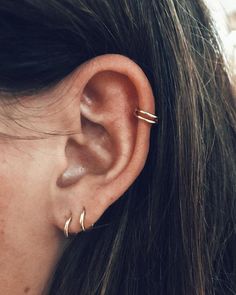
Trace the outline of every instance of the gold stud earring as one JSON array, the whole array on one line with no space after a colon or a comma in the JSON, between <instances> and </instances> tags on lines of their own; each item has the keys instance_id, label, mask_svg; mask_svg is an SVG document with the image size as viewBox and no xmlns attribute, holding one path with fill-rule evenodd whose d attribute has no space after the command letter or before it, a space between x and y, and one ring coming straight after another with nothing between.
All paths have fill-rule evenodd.
<instances>
[{"instance_id":1,"label":"gold stud earring","mask_svg":"<svg viewBox=\"0 0 236 295\"><path fill-rule=\"evenodd\" d=\"M137 118L142 120L148 123L155 124L159 123L158 122L158 117L155 115L149 112L141 110L142 109L136 108L134 114Z\"/></svg>"}]
</instances>

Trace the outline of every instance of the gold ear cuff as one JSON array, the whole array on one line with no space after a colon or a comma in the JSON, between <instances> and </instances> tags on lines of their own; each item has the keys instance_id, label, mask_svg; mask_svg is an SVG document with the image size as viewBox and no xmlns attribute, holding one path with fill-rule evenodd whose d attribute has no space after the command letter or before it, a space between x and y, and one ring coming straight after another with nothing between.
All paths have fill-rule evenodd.
<instances>
[{"instance_id":1,"label":"gold ear cuff","mask_svg":"<svg viewBox=\"0 0 236 295\"><path fill-rule=\"evenodd\" d=\"M137 118L142 120L148 123L155 124L159 123L158 122L158 117L155 115L149 112L141 110L141 109L136 108L134 114Z\"/></svg>"}]
</instances>

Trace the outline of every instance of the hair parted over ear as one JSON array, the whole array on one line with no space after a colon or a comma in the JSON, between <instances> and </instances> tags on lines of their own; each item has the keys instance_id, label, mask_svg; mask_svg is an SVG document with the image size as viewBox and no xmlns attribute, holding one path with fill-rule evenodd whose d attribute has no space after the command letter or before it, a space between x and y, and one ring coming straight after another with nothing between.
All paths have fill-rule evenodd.
<instances>
[{"instance_id":1,"label":"hair parted over ear","mask_svg":"<svg viewBox=\"0 0 236 295\"><path fill-rule=\"evenodd\" d=\"M149 146L150 124L137 119L134 115L134 111L138 107L154 114L154 98L150 84L144 73L137 64L125 56L113 54L108 54L99 56L82 65L63 81L62 85L69 88L63 95L63 103L68 102L68 106L62 111L63 118L67 118L66 122L70 121L72 127L80 131L76 134L68 135L64 145L65 168L58 175L57 184L61 197L55 198L54 209L56 224L62 230L65 222L72 214L70 229L71 233L80 232L79 221L80 213L85 206L86 210L85 226L88 227L96 222L105 210L126 191L140 173L145 163Z\"/></svg>"}]
</instances>

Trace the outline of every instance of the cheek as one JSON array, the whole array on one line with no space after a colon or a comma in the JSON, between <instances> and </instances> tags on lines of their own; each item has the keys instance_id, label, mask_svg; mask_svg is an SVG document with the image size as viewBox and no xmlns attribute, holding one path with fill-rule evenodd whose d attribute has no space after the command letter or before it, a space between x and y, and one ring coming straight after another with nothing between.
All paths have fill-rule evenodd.
<instances>
[{"instance_id":1,"label":"cheek","mask_svg":"<svg viewBox=\"0 0 236 295\"><path fill-rule=\"evenodd\" d=\"M9 242L9 228L13 228L14 220L16 223L16 220L14 216L15 214L13 208L14 201L16 197L15 193L15 189L13 184L8 177L7 173L3 174L1 170L0 173L0 232L1 250L10 246L11 242Z\"/></svg>"},{"instance_id":2,"label":"cheek","mask_svg":"<svg viewBox=\"0 0 236 295\"><path fill-rule=\"evenodd\" d=\"M5 227L6 220L5 219L7 218L10 202L8 196L10 196L12 195L11 188L12 187L7 184L6 178L1 175L0 176L0 233L1 237L0 238L2 242L2 237L4 236L5 230L4 231Z\"/></svg>"},{"instance_id":3,"label":"cheek","mask_svg":"<svg viewBox=\"0 0 236 295\"><path fill-rule=\"evenodd\" d=\"M22 204L22 195L23 191L28 192L28 186L27 184L29 180L27 173L23 172L28 170L28 163L21 154L20 156L16 151L14 157L10 151L8 154L7 160L3 159L3 157L6 158L6 155L1 154L0 165L0 216L2 215L14 205L16 206Z\"/></svg>"},{"instance_id":4,"label":"cheek","mask_svg":"<svg viewBox=\"0 0 236 295\"><path fill-rule=\"evenodd\" d=\"M44 158L47 153L42 153L39 149L26 147L20 145L20 149L13 149L5 150L5 154L0 152L0 224L1 244L5 239L7 245L8 244L17 238L22 238L30 232L34 232L41 227L41 223L46 210L46 202L49 191L50 171L48 165L48 161ZM23 147L24 147L24 152L22 152Z\"/></svg>"}]
</instances>

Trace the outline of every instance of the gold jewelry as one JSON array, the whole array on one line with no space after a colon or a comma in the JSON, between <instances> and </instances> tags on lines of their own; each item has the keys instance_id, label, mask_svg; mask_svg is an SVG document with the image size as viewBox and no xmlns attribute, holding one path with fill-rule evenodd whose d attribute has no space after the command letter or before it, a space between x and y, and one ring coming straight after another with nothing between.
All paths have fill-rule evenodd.
<instances>
[{"instance_id":1,"label":"gold jewelry","mask_svg":"<svg viewBox=\"0 0 236 295\"><path fill-rule=\"evenodd\" d=\"M86 210L84 206L83 209L83 210L80 216L80 225L83 232L84 232L90 229L94 226L94 224L90 224L92 225L87 229L86 229L84 224L85 222Z\"/></svg>"},{"instance_id":2,"label":"gold jewelry","mask_svg":"<svg viewBox=\"0 0 236 295\"><path fill-rule=\"evenodd\" d=\"M84 231L85 233L86 229L84 225L85 218L86 212L85 207L83 207L83 210L80 216L80 224L82 231Z\"/></svg>"},{"instance_id":3,"label":"gold jewelry","mask_svg":"<svg viewBox=\"0 0 236 295\"><path fill-rule=\"evenodd\" d=\"M64 227L64 234L67 239L69 236L69 227L72 220L72 216L66 220Z\"/></svg>"},{"instance_id":4,"label":"gold jewelry","mask_svg":"<svg viewBox=\"0 0 236 295\"><path fill-rule=\"evenodd\" d=\"M137 108L136 109L134 113L135 116L140 119L146 122L153 124L157 124L158 122L158 117L155 115L146 111L141 110Z\"/></svg>"}]
</instances>

